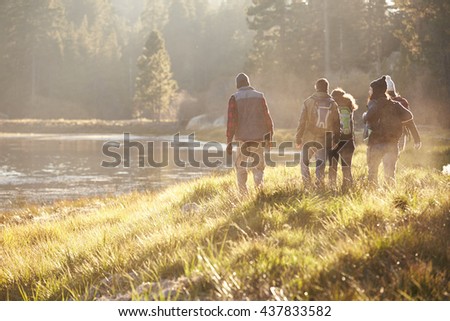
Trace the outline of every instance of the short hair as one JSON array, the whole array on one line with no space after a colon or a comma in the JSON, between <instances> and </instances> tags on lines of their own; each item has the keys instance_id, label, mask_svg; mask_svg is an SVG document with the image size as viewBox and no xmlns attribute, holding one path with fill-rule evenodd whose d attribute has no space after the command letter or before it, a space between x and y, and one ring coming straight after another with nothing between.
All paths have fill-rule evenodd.
<instances>
[{"instance_id":1,"label":"short hair","mask_svg":"<svg viewBox=\"0 0 450 321\"><path fill-rule=\"evenodd\" d=\"M323 92L328 93L329 85L329 83L327 79L325 78L321 78L317 80L315 86L316 91L321 92Z\"/></svg>"}]
</instances>

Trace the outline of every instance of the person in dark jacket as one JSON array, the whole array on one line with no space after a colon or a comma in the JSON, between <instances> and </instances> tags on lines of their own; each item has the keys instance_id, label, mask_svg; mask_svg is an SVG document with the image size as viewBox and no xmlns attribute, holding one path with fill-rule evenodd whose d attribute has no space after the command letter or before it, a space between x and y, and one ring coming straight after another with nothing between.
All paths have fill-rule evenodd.
<instances>
[{"instance_id":1,"label":"person in dark jacket","mask_svg":"<svg viewBox=\"0 0 450 321\"><path fill-rule=\"evenodd\" d=\"M368 138L367 160L368 166L368 175L369 183L376 185L378 182L378 168L382 160L383 163L384 173L386 182L391 183L395 183L395 176L396 166L399 154L398 142L402 134L403 125L413 119L413 116L409 110L405 108L399 103L390 99L386 94L387 88L386 77L384 76L371 82L369 90L369 95L368 110L363 116L363 121L366 122L368 127L371 132Z\"/></svg>"},{"instance_id":2,"label":"person in dark jacket","mask_svg":"<svg viewBox=\"0 0 450 321\"><path fill-rule=\"evenodd\" d=\"M239 191L243 194L247 193L247 184L248 169L252 169L255 186L259 189L262 188L265 165L264 150L266 146L270 147L270 143L273 136L273 122L263 93L256 91L250 84L249 78L245 73L240 73L236 78L236 84L238 91L230 97L228 105L227 138L227 153L232 154L232 143L234 138L239 144L235 164Z\"/></svg>"},{"instance_id":3,"label":"person in dark jacket","mask_svg":"<svg viewBox=\"0 0 450 321\"><path fill-rule=\"evenodd\" d=\"M301 170L303 181L306 186L311 185L312 182L309 168L310 160L314 155L316 159L316 186L320 187L324 186L325 167L331 153L332 148L339 142L340 126L339 120L338 107L336 103L328 93L329 87L328 79L322 78L316 81L315 86L316 92L305 100L302 109L296 133L296 140L297 148L303 148L301 155Z\"/></svg>"},{"instance_id":4,"label":"person in dark jacket","mask_svg":"<svg viewBox=\"0 0 450 321\"><path fill-rule=\"evenodd\" d=\"M414 145L415 149L420 149L422 144L420 136L418 130L413 119L404 124L403 131L402 135L399 140L399 152L401 152L405 149L407 138L412 136L414 141ZM390 76L386 75L387 88L387 92L391 99L400 103L402 106L411 111L409 104L409 102L396 91L395 84Z\"/></svg>"},{"instance_id":5,"label":"person in dark jacket","mask_svg":"<svg viewBox=\"0 0 450 321\"><path fill-rule=\"evenodd\" d=\"M354 111L358 109L358 106L354 98L351 94L347 93L341 88L337 88L332 91L331 95L336 102L338 106L340 122L340 140L338 144L332 152L330 159L330 165L329 174L330 184L335 185L336 181L338 162L340 158L343 175L343 179L342 190L347 190L352 185L353 181L352 172L351 174L352 159L355 148L354 123L353 117Z\"/></svg>"}]
</instances>

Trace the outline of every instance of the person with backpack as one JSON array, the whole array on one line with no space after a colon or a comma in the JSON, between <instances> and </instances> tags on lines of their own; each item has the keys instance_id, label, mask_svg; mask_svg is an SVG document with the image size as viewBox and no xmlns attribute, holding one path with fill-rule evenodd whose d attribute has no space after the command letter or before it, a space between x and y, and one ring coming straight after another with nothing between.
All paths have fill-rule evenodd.
<instances>
[{"instance_id":1,"label":"person with backpack","mask_svg":"<svg viewBox=\"0 0 450 321\"><path fill-rule=\"evenodd\" d=\"M395 176L396 166L399 154L398 142L402 134L404 124L414 118L409 110L405 108L398 102L394 101L388 97L386 77L382 77L371 82L369 89L369 94L368 111L363 114L363 121L366 122L370 132L368 139L367 159L368 167L368 179L370 184L378 185L378 169L381 162L383 162L385 181L389 183L395 183Z\"/></svg>"},{"instance_id":2,"label":"person with backpack","mask_svg":"<svg viewBox=\"0 0 450 321\"><path fill-rule=\"evenodd\" d=\"M351 169L353 155L355 148L354 123L353 117L354 111L358 109L358 106L354 98L351 94L347 93L341 88L337 88L332 91L331 95L338 105L340 124L340 140L337 146L333 150L330 156L330 165L329 174L330 184L335 185L336 181L338 162L340 159L343 176L342 190L347 190L353 183L353 179Z\"/></svg>"},{"instance_id":3,"label":"person with backpack","mask_svg":"<svg viewBox=\"0 0 450 321\"><path fill-rule=\"evenodd\" d=\"M238 91L230 97L228 105L227 135L227 154L231 155L233 138L238 142L237 154L235 163L238 187L241 194L247 194L247 184L248 169L252 169L255 186L259 189L263 187L263 181L265 165L264 150L266 146L270 147L270 143L273 136L273 122L263 93L256 91L250 84L249 77L243 73L239 73L236 78L236 84Z\"/></svg>"},{"instance_id":4,"label":"person with backpack","mask_svg":"<svg viewBox=\"0 0 450 321\"><path fill-rule=\"evenodd\" d=\"M418 130L413 119L405 123L403 127L403 131L402 135L399 140L399 152L402 152L405 148L407 139L412 136L414 141L414 145L415 149L420 149L422 144ZM395 84L390 76L386 75L387 88L387 92L391 99L400 103L402 106L411 111L409 106L409 102L396 91Z\"/></svg>"},{"instance_id":5,"label":"person with backpack","mask_svg":"<svg viewBox=\"0 0 450 321\"><path fill-rule=\"evenodd\" d=\"M315 86L316 92L304 101L296 133L296 140L297 148L302 148L301 167L301 172L304 184L308 186L312 184L309 168L310 161L315 155L316 163L316 186L320 187L324 186L325 167L329 156L333 147L339 142L340 124L337 104L328 93L329 87L328 79L322 78L316 81Z\"/></svg>"}]
</instances>

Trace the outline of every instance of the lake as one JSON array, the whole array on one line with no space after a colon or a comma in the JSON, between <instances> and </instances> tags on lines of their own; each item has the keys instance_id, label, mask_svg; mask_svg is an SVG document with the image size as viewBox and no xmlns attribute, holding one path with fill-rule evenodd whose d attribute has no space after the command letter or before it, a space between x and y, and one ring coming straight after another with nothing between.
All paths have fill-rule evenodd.
<instances>
[{"instance_id":1,"label":"lake","mask_svg":"<svg viewBox=\"0 0 450 321\"><path fill-rule=\"evenodd\" d=\"M0 137L0 210L20 207L28 203L44 204L63 199L75 199L88 196L116 195L136 191L154 190L168 185L198 177L216 171L224 171L231 167L231 160L219 156L218 151L225 149L223 144L195 142L195 146L189 150L186 146L193 143L187 136L173 137L174 136L160 137L130 136L127 142L125 135L63 134L16 134L2 133ZM206 149L211 157L206 164L202 160ZM168 163L163 162L167 159Z\"/></svg>"}]
</instances>

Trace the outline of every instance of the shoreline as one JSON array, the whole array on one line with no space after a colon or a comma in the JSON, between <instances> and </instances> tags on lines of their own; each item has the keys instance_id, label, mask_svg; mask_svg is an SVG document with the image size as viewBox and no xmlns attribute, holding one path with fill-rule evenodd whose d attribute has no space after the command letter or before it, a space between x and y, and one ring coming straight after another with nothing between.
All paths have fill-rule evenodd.
<instances>
[{"instance_id":1,"label":"shoreline","mask_svg":"<svg viewBox=\"0 0 450 321\"><path fill-rule=\"evenodd\" d=\"M174 135L178 133L182 135L188 135L194 132L197 141L214 141L222 143L226 142L225 131L226 133L226 127L212 127L204 129L188 130L181 126L178 122L170 121L155 122L148 119L105 120L97 119L0 119L0 134L24 134L22 135L31 134L87 134L110 135L121 135L125 133L130 133L131 135L152 136L163 136Z\"/></svg>"},{"instance_id":2,"label":"shoreline","mask_svg":"<svg viewBox=\"0 0 450 321\"><path fill-rule=\"evenodd\" d=\"M75 133L100 134L111 134L119 132L131 132L135 134L159 135L175 133L181 129L178 123L169 121L157 122L147 119L113 120L102 120L98 119L80 120L73 119L69 120L65 119L0 119L0 132L9 133L25 133L48 134L71 134Z\"/></svg>"}]
</instances>

